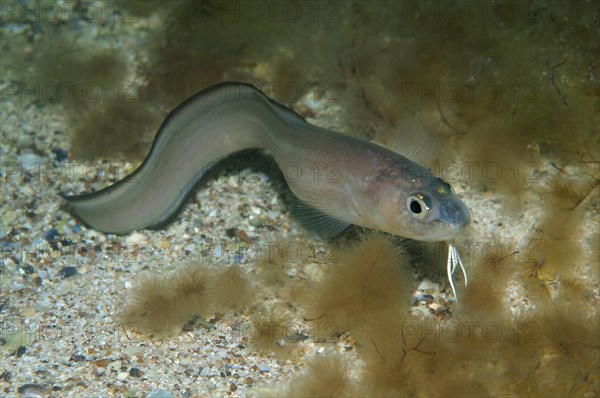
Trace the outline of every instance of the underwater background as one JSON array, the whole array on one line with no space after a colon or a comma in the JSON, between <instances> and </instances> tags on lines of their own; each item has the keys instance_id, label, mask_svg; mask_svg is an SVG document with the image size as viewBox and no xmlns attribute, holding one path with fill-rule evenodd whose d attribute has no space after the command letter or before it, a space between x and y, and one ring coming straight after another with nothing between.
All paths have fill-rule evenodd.
<instances>
[{"instance_id":1,"label":"underwater background","mask_svg":"<svg viewBox=\"0 0 600 398\"><path fill-rule=\"evenodd\" d=\"M600 4L595 1L231 1L0 1L0 111L2 182L0 293L0 394L7 396L423 396L599 397L600 393L600 222L599 218L600 168ZM411 241L354 226L334 241L322 242L304 233L289 215L289 195L280 171L273 169L267 152L244 154L224 161L203 181L173 222L162 229L119 236L90 230L67 211L59 193L88 193L108 186L134 170L148 153L157 129L170 111L195 93L222 81L247 81L317 125L377 142L395 150L411 145L434 173L449 182L471 210L472 226L455 242L469 271L468 287L458 277L456 302L446 279L446 245Z\"/></svg>"}]
</instances>

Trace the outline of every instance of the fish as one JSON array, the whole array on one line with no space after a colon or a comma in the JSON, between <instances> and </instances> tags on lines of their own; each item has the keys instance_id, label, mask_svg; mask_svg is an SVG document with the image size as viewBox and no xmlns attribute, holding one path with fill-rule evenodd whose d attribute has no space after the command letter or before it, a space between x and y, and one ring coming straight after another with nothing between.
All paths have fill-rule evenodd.
<instances>
[{"instance_id":1,"label":"fish","mask_svg":"<svg viewBox=\"0 0 600 398\"><path fill-rule=\"evenodd\" d=\"M107 233L124 234L137 230L160 228L173 219L195 185L217 162L236 152L248 149L266 149L281 170L292 195L291 214L304 228L325 238L335 237L352 224L419 241L450 241L462 234L471 221L470 212L448 183L420 164L399 153L373 142L309 124L300 114L270 98L253 85L239 82L227 82L212 86L194 95L171 112L160 126L148 155L135 171L120 181L96 192L74 196L62 194L69 210L91 228ZM458 265L466 272L454 246L449 245L448 274Z\"/></svg>"}]
</instances>

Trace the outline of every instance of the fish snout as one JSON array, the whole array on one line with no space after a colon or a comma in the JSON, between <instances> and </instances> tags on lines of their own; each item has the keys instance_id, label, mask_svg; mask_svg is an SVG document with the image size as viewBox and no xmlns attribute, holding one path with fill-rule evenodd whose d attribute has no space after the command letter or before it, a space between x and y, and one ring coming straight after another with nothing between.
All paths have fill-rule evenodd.
<instances>
[{"instance_id":1,"label":"fish snout","mask_svg":"<svg viewBox=\"0 0 600 398\"><path fill-rule=\"evenodd\" d=\"M440 208L440 216L443 221L449 224L458 229L462 229L469 225L471 221L470 213L468 209L464 203L458 199L452 198L441 203Z\"/></svg>"}]
</instances>

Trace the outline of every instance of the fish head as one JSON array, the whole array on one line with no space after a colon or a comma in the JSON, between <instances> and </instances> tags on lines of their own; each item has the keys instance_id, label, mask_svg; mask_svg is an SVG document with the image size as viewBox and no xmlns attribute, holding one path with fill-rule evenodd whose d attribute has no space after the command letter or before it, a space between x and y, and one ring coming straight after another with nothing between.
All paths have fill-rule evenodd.
<instances>
[{"instance_id":1,"label":"fish head","mask_svg":"<svg viewBox=\"0 0 600 398\"><path fill-rule=\"evenodd\" d=\"M451 240L462 234L465 229L470 223L471 219L469 210L460 198L455 195L450 185L440 178L432 177L421 180L414 184L403 184L395 188L393 192L388 191L388 200L383 201L381 210L386 224L386 232L416 240L427 241L442 241Z\"/></svg>"}]
</instances>

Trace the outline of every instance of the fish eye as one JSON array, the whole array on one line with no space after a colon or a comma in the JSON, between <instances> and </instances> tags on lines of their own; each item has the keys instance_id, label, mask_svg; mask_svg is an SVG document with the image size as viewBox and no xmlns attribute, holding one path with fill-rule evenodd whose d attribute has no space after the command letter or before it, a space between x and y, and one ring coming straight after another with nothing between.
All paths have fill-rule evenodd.
<instances>
[{"instance_id":1,"label":"fish eye","mask_svg":"<svg viewBox=\"0 0 600 398\"><path fill-rule=\"evenodd\" d=\"M412 196L408 197L406 205L411 214L415 217L422 220L430 209L430 204L429 200L425 195L421 194L417 194Z\"/></svg>"}]
</instances>

